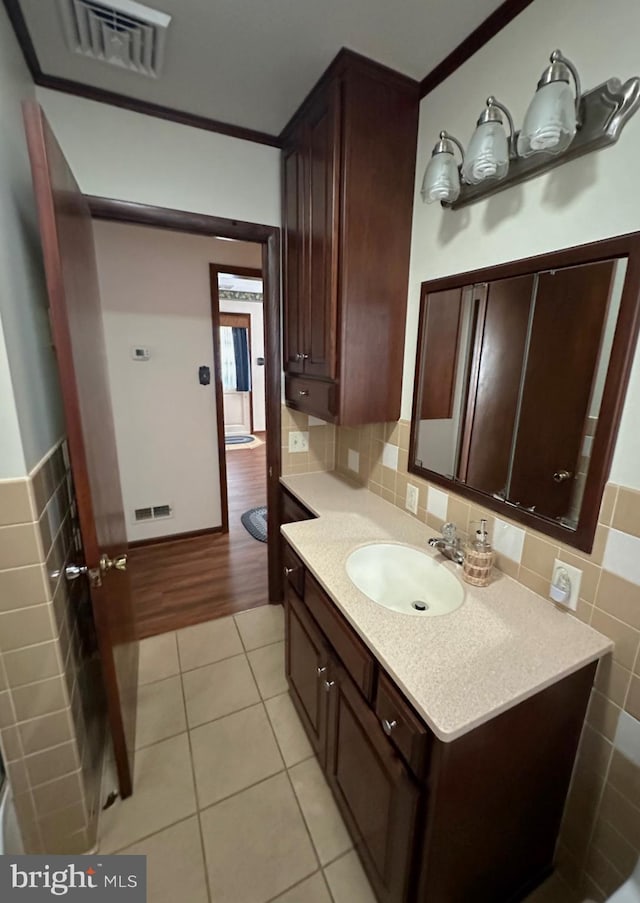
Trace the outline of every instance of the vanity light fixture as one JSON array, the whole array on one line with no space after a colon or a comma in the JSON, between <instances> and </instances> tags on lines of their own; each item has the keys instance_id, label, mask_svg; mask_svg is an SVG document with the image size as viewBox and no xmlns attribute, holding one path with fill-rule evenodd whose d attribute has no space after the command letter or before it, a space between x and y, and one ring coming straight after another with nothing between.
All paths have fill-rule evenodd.
<instances>
[{"instance_id":1,"label":"vanity light fixture","mask_svg":"<svg viewBox=\"0 0 640 903\"><path fill-rule=\"evenodd\" d=\"M564 162L616 143L624 127L640 106L640 77L634 77L623 83L616 77L582 94L578 69L560 50L554 50L538 84L538 88L529 106L520 132L516 132L508 109L491 95L473 133L466 155L459 142L446 132L440 132L440 140L434 149L422 183L422 198L428 204L440 199L442 206L457 209L548 171ZM462 164L459 168L455 162L453 142L460 148ZM510 133L507 137L503 123L503 113L508 122Z\"/></svg>"},{"instance_id":2,"label":"vanity light fixture","mask_svg":"<svg viewBox=\"0 0 640 903\"><path fill-rule=\"evenodd\" d=\"M461 174L465 183L475 185L490 179L497 180L504 178L508 173L510 158L516 156L514 127L512 117L508 109L491 95L486 102L486 106L479 118L465 155ZM508 139L504 127L502 113L506 116L510 130Z\"/></svg>"},{"instance_id":3,"label":"vanity light fixture","mask_svg":"<svg viewBox=\"0 0 640 903\"><path fill-rule=\"evenodd\" d=\"M460 169L454 155L454 145L458 147L464 164L464 150L460 142L456 138L445 131L440 131L440 139L434 148L423 179L421 191L422 198L425 203L432 203L438 201L444 204L453 204L459 196L461 187L460 182Z\"/></svg>"},{"instance_id":4,"label":"vanity light fixture","mask_svg":"<svg viewBox=\"0 0 640 903\"><path fill-rule=\"evenodd\" d=\"M570 145L579 126L581 91L580 79L576 67L558 49L550 55L550 64L543 73L538 84L536 92L526 112L522 129L518 135L517 152L522 158L541 152L557 154L564 152ZM575 95L569 83L572 77L575 87Z\"/></svg>"}]
</instances>

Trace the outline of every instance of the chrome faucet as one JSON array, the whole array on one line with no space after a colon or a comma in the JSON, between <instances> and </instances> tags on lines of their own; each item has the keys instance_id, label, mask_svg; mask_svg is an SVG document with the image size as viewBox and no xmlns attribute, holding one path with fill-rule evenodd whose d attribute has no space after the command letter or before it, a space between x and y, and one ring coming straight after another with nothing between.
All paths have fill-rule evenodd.
<instances>
[{"instance_id":1,"label":"chrome faucet","mask_svg":"<svg viewBox=\"0 0 640 903\"><path fill-rule=\"evenodd\" d=\"M461 541L457 534L457 529L454 523L448 522L443 525L442 532L442 537L434 537L428 540L428 545L433 548L437 549L443 556L453 561L457 564L462 564L464 560L464 553Z\"/></svg>"}]
</instances>

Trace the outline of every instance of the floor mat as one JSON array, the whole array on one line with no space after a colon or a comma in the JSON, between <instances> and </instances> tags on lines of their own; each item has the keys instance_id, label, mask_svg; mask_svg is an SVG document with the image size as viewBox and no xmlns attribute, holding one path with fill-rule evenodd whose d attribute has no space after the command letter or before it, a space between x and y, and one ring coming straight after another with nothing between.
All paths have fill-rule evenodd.
<instances>
[{"instance_id":1,"label":"floor mat","mask_svg":"<svg viewBox=\"0 0 640 903\"><path fill-rule=\"evenodd\" d=\"M257 447L263 444L263 440L253 435L245 435L241 436L225 436L225 447L228 452L235 449L249 449Z\"/></svg>"},{"instance_id":2,"label":"floor mat","mask_svg":"<svg viewBox=\"0 0 640 903\"><path fill-rule=\"evenodd\" d=\"M246 530L256 539L261 542L267 542L267 506L261 506L249 510L241 515L241 521Z\"/></svg>"}]
</instances>

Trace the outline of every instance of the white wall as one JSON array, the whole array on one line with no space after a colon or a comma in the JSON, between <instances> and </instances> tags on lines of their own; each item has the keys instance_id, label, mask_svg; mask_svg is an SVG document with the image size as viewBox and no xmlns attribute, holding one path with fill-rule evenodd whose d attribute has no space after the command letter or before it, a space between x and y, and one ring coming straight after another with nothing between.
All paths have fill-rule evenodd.
<instances>
[{"instance_id":1,"label":"white wall","mask_svg":"<svg viewBox=\"0 0 640 903\"><path fill-rule=\"evenodd\" d=\"M275 148L181 125L46 89L37 88L37 96L60 142L83 191L90 194L271 225L280 225L280 152Z\"/></svg>"},{"instance_id":2,"label":"white wall","mask_svg":"<svg viewBox=\"0 0 640 903\"><path fill-rule=\"evenodd\" d=\"M128 535L131 541L218 526L221 522L215 394L213 382L207 388L198 384L198 368L203 365L214 368L209 263L260 267L261 246L117 223L96 221L94 227L110 384ZM173 518L140 524L133 523L133 509L169 503L175 509ZM152 357L147 363L132 360L132 346L148 346Z\"/></svg>"},{"instance_id":3,"label":"white wall","mask_svg":"<svg viewBox=\"0 0 640 903\"><path fill-rule=\"evenodd\" d=\"M224 312L249 314L251 326L251 356L253 425L254 431L264 431L266 423L265 402L265 366L259 366L256 362L258 357L264 358L265 354L264 341L263 302L228 299L221 299L220 304L220 310Z\"/></svg>"},{"instance_id":4,"label":"white wall","mask_svg":"<svg viewBox=\"0 0 640 903\"><path fill-rule=\"evenodd\" d=\"M441 128L450 131L466 145L488 94L494 94L512 110L518 128L551 51L558 47L577 64L586 88L590 88L615 75L623 79L640 74L637 36L640 32L640 6L636 0L583 0L579 5L569 0L537 0L421 103L403 389L402 417L410 418L417 333L420 285L422 281L640 229L640 113L627 124L618 145L566 164L550 173L457 212L422 203L419 192L424 169ZM640 357L637 352L610 478L624 486L640 487Z\"/></svg>"},{"instance_id":5,"label":"white wall","mask_svg":"<svg viewBox=\"0 0 640 903\"><path fill-rule=\"evenodd\" d=\"M63 431L57 371L50 340L39 237L21 110L21 100L34 96L34 87L4 9L0 7L0 219L0 315L4 337L0 339L0 479L24 476L59 439Z\"/></svg>"}]
</instances>

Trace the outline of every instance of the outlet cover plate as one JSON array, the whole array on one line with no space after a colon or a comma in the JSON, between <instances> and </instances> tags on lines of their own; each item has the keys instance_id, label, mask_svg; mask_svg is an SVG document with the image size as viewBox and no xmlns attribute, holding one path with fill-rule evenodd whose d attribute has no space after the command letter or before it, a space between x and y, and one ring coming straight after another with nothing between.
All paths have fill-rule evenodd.
<instances>
[{"instance_id":1,"label":"outlet cover plate","mask_svg":"<svg viewBox=\"0 0 640 903\"><path fill-rule=\"evenodd\" d=\"M289 452L294 453L308 452L309 448L309 433L306 431L289 431Z\"/></svg>"},{"instance_id":2,"label":"outlet cover plate","mask_svg":"<svg viewBox=\"0 0 640 903\"><path fill-rule=\"evenodd\" d=\"M417 487L408 483L406 491L406 498L405 505L406 509L415 515L417 514L419 491Z\"/></svg>"},{"instance_id":3,"label":"outlet cover plate","mask_svg":"<svg viewBox=\"0 0 640 903\"><path fill-rule=\"evenodd\" d=\"M559 570L564 570L568 573L571 584L571 590L569 599L563 603L554 603L576 611L578 602L582 575L583 571L557 559L555 559L553 568L552 583L557 582L557 575Z\"/></svg>"}]
</instances>

